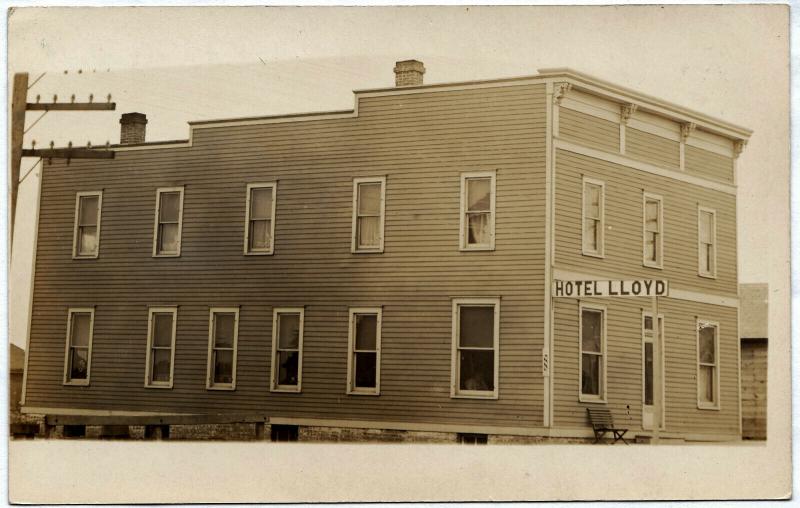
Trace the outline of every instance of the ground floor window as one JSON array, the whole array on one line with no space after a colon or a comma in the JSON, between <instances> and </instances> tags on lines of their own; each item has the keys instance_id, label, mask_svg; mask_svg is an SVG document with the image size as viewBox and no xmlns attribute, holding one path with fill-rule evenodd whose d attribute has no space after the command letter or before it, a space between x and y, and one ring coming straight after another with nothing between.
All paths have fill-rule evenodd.
<instances>
[{"instance_id":1,"label":"ground floor window","mask_svg":"<svg viewBox=\"0 0 800 508\"><path fill-rule=\"evenodd\" d=\"M704 409L719 409L719 388L718 345L719 325L713 322L698 320L697 330L698 368L697 375L698 407Z\"/></svg>"},{"instance_id":2,"label":"ground floor window","mask_svg":"<svg viewBox=\"0 0 800 508\"><path fill-rule=\"evenodd\" d=\"M273 333L272 356L271 391L282 391L297 392L301 391L304 308L275 308L273 314Z\"/></svg>"},{"instance_id":3,"label":"ground floor window","mask_svg":"<svg viewBox=\"0 0 800 508\"><path fill-rule=\"evenodd\" d=\"M587 401L605 401L605 308L581 303L580 310L580 361L581 365L580 374L580 400Z\"/></svg>"},{"instance_id":4,"label":"ground floor window","mask_svg":"<svg viewBox=\"0 0 800 508\"><path fill-rule=\"evenodd\" d=\"M452 396L488 398L498 397L499 353L499 299L455 299L453 303L453 373Z\"/></svg>"},{"instance_id":5,"label":"ground floor window","mask_svg":"<svg viewBox=\"0 0 800 508\"><path fill-rule=\"evenodd\" d=\"M380 348L382 312L381 308L350 308L349 341L348 339L350 355L348 359L348 393L357 394L379 394L380 388Z\"/></svg>"},{"instance_id":6,"label":"ground floor window","mask_svg":"<svg viewBox=\"0 0 800 508\"><path fill-rule=\"evenodd\" d=\"M297 425L279 425L271 425L270 436L271 441L276 442L285 442L298 441L299 430Z\"/></svg>"},{"instance_id":7,"label":"ground floor window","mask_svg":"<svg viewBox=\"0 0 800 508\"><path fill-rule=\"evenodd\" d=\"M212 389L235 389L239 308L212 308L210 312L209 327L209 350L208 365L207 388Z\"/></svg>"}]
</instances>

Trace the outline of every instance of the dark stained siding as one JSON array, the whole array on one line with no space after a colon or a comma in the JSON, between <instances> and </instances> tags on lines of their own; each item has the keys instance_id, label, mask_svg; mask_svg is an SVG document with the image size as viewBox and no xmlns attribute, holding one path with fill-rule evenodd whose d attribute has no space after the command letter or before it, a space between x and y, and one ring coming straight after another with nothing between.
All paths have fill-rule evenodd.
<instances>
[{"instance_id":1,"label":"dark stained siding","mask_svg":"<svg viewBox=\"0 0 800 508\"><path fill-rule=\"evenodd\" d=\"M741 373L742 379L741 383L742 411L742 437L753 439L766 439L767 435L767 354L768 348L767 339L761 340L741 340Z\"/></svg>"},{"instance_id":2,"label":"dark stained siding","mask_svg":"<svg viewBox=\"0 0 800 508\"><path fill-rule=\"evenodd\" d=\"M556 267L577 272L624 274L634 278L665 278L682 289L733 296L737 295L736 232L736 198L732 195L648 173L559 149L556 156ZM603 180L605 185L605 260L581 255L581 208L582 176ZM642 266L642 191L663 195L664 225L663 270ZM717 279L709 279L698 276L697 211L698 204L715 209L717 213Z\"/></svg>"},{"instance_id":3,"label":"dark stained siding","mask_svg":"<svg viewBox=\"0 0 800 508\"><path fill-rule=\"evenodd\" d=\"M75 162L44 167L27 390L27 406L188 412L255 411L273 416L531 426L542 425L541 351L543 323L545 86L537 85L361 98L357 118L195 129L192 147L118 153L114 162ZM450 399L451 298L500 296L501 302L499 401ZM345 396L348 306L383 306L381 396ZM496 251L459 253L460 173L475 170L497 170ZM306 306L302 394L275 394L268 391L273 306ZM209 306L241 306L237 382L234 393L205 390ZM350 254L353 177L386 175L385 254ZM173 390L143 388L148 305L179 305ZM96 305L91 386L83 388L61 387L67 307ZM246 184L278 181L274 256L242 255ZM182 255L178 258L151 258L156 187L185 185ZM71 260L75 191L103 189L102 235L98 260Z\"/></svg>"},{"instance_id":4,"label":"dark stained siding","mask_svg":"<svg viewBox=\"0 0 800 508\"><path fill-rule=\"evenodd\" d=\"M685 148L685 165L687 173L693 173L706 178L731 183L733 182L733 162L732 158L728 157L688 145Z\"/></svg>"},{"instance_id":5,"label":"dark stained siding","mask_svg":"<svg viewBox=\"0 0 800 508\"><path fill-rule=\"evenodd\" d=\"M738 344L736 324L736 309L667 298L660 298L659 311L664 317L666 432L735 437L738 433ZM644 298L614 299L587 298L586 302L607 306L607 402L617 424L628 427L635 432L641 430L642 392L642 351L641 320L642 311L651 311L651 300ZM556 426L589 428L585 408L591 404L579 402L579 358L578 335L579 313L578 301L573 299L557 299L555 303L555 384L554 417ZM719 357L721 402L719 411L697 409L697 377L696 320L698 318L720 322Z\"/></svg>"},{"instance_id":6,"label":"dark stained siding","mask_svg":"<svg viewBox=\"0 0 800 508\"><path fill-rule=\"evenodd\" d=\"M566 140L576 142L586 146L597 148L614 153L619 153L619 124L568 108L562 107L559 111L559 136Z\"/></svg>"},{"instance_id":7,"label":"dark stained siding","mask_svg":"<svg viewBox=\"0 0 800 508\"><path fill-rule=\"evenodd\" d=\"M628 127L626 127L626 154L632 158L660 166L672 169L678 169L680 161L679 143L663 137Z\"/></svg>"}]
</instances>

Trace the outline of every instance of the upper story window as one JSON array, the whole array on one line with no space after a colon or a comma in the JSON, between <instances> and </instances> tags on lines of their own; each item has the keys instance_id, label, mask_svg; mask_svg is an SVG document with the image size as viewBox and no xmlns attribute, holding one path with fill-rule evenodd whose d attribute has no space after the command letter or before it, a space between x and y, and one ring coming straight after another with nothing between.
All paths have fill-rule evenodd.
<instances>
[{"instance_id":1,"label":"upper story window","mask_svg":"<svg viewBox=\"0 0 800 508\"><path fill-rule=\"evenodd\" d=\"M383 252L384 246L385 188L386 177L371 177L369 178L356 178L353 182L353 215L352 252Z\"/></svg>"},{"instance_id":2,"label":"upper story window","mask_svg":"<svg viewBox=\"0 0 800 508\"><path fill-rule=\"evenodd\" d=\"M702 409L719 409L719 368L718 364L719 330L719 325L713 322L698 320L697 325L697 349L698 358L697 377L698 407Z\"/></svg>"},{"instance_id":3,"label":"upper story window","mask_svg":"<svg viewBox=\"0 0 800 508\"><path fill-rule=\"evenodd\" d=\"M580 357L581 367L579 400L587 402L605 402L606 340L605 307L580 304Z\"/></svg>"},{"instance_id":4,"label":"upper story window","mask_svg":"<svg viewBox=\"0 0 800 508\"><path fill-rule=\"evenodd\" d=\"M655 268L662 268L663 264L663 201L661 197L656 195L645 193L643 199L643 265Z\"/></svg>"},{"instance_id":5,"label":"upper story window","mask_svg":"<svg viewBox=\"0 0 800 508\"><path fill-rule=\"evenodd\" d=\"M145 387L171 388L173 383L173 371L175 347L177 307L153 307L149 309L147 355Z\"/></svg>"},{"instance_id":6,"label":"upper story window","mask_svg":"<svg viewBox=\"0 0 800 508\"><path fill-rule=\"evenodd\" d=\"M603 257L604 253L604 190L605 186L604 182L588 178L583 178L583 208L582 212L583 234L582 242L584 255Z\"/></svg>"},{"instance_id":7,"label":"upper story window","mask_svg":"<svg viewBox=\"0 0 800 508\"><path fill-rule=\"evenodd\" d=\"M68 317L64 375L64 384L85 386L89 384L93 335L94 313L94 308L69 308Z\"/></svg>"},{"instance_id":8,"label":"upper story window","mask_svg":"<svg viewBox=\"0 0 800 508\"><path fill-rule=\"evenodd\" d=\"M304 307L296 308L275 308L273 312L273 330L271 376L271 391L301 392L302 370L302 353L303 341Z\"/></svg>"},{"instance_id":9,"label":"upper story window","mask_svg":"<svg viewBox=\"0 0 800 508\"><path fill-rule=\"evenodd\" d=\"M349 351L348 366L348 394L361 394L378 395L380 391L380 353L382 308L351 308L349 314L350 319L348 347Z\"/></svg>"},{"instance_id":10,"label":"upper story window","mask_svg":"<svg viewBox=\"0 0 800 508\"><path fill-rule=\"evenodd\" d=\"M153 248L153 256L160 257L179 256L181 247L182 214L183 196L184 187L175 187L171 188L161 188L157 190L155 225Z\"/></svg>"},{"instance_id":11,"label":"upper story window","mask_svg":"<svg viewBox=\"0 0 800 508\"><path fill-rule=\"evenodd\" d=\"M703 207L698 207L698 272L700 276L715 278L716 276L716 214L715 210Z\"/></svg>"},{"instance_id":12,"label":"upper story window","mask_svg":"<svg viewBox=\"0 0 800 508\"><path fill-rule=\"evenodd\" d=\"M460 250L493 250L495 246L495 208L496 194L495 171L467 173L461 174L461 217Z\"/></svg>"},{"instance_id":13,"label":"upper story window","mask_svg":"<svg viewBox=\"0 0 800 508\"><path fill-rule=\"evenodd\" d=\"M76 196L76 204L73 249L73 258L97 258L99 253L100 229L100 225L102 202L102 191L95 191L93 192L79 192Z\"/></svg>"},{"instance_id":14,"label":"upper story window","mask_svg":"<svg viewBox=\"0 0 800 508\"><path fill-rule=\"evenodd\" d=\"M245 232L244 253L249 255L256 254L272 254L274 250L274 235L277 183L267 183L247 185L246 217Z\"/></svg>"},{"instance_id":15,"label":"upper story window","mask_svg":"<svg viewBox=\"0 0 800 508\"><path fill-rule=\"evenodd\" d=\"M452 385L451 397L498 398L499 367L499 320L500 304L499 299L457 299L453 300Z\"/></svg>"},{"instance_id":16,"label":"upper story window","mask_svg":"<svg viewBox=\"0 0 800 508\"><path fill-rule=\"evenodd\" d=\"M231 390L235 389L238 333L239 308L234 307L229 308L211 308L209 322L209 338L207 376L207 389Z\"/></svg>"}]
</instances>

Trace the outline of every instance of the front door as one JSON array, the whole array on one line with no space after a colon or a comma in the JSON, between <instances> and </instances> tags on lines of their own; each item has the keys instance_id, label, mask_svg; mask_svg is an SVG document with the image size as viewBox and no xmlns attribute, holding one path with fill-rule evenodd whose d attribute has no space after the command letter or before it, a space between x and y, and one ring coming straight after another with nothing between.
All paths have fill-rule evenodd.
<instances>
[{"instance_id":1,"label":"front door","mask_svg":"<svg viewBox=\"0 0 800 508\"><path fill-rule=\"evenodd\" d=\"M654 381L655 376L654 369L658 366L661 370L661 376L662 384L664 378L663 361L664 327L663 316L658 316L659 328L658 339L662 347L656 348L652 315L646 312L643 316L643 348L642 352L643 370L643 398L642 427L646 430L652 430L658 417L655 405L656 389L662 390L663 386L656 387ZM663 409L662 409L660 429L664 427ZM661 351L660 358L656 358L656 349ZM661 399L663 408L663 390Z\"/></svg>"}]
</instances>

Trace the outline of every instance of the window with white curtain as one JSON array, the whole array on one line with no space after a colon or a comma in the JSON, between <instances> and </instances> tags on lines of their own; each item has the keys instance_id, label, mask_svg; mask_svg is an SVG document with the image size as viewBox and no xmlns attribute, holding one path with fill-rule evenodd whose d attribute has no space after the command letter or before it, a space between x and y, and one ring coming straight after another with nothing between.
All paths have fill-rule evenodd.
<instances>
[{"instance_id":1,"label":"window with white curtain","mask_svg":"<svg viewBox=\"0 0 800 508\"><path fill-rule=\"evenodd\" d=\"M495 171L483 172L465 173L461 175L461 222L460 245L461 250L493 250L495 243L495 208L496 194Z\"/></svg>"},{"instance_id":2,"label":"window with white curtain","mask_svg":"<svg viewBox=\"0 0 800 508\"><path fill-rule=\"evenodd\" d=\"M181 240L183 193L183 187L175 187L173 188L161 188L157 190L155 229L154 235L153 256L159 257L180 256Z\"/></svg>"},{"instance_id":3,"label":"window with white curtain","mask_svg":"<svg viewBox=\"0 0 800 508\"><path fill-rule=\"evenodd\" d=\"M171 388L173 380L174 349L176 330L177 307L151 307L149 311L149 327L145 387Z\"/></svg>"},{"instance_id":4,"label":"window with white curtain","mask_svg":"<svg viewBox=\"0 0 800 508\"><path fill-rule=\"evenodd\" d=\"M102 200L102 192L98 191L94 192L79 192L76 196L76 205L74 235L73 258L94 258L98 257L99 250L100 230L100 224Z\"/></svg>"},{"instance_id":5,"label":"window with white curtain","mask_svg":"<svg viewBox=\"0 0 800 508\"><path fill-rule=\"evenodd\" d=\"M371 177L369 178L355 178L353 185L353 219L352 252L382 252L384 247L385 197L385 177Z\"/></svg>"},{"instance_id":6,"label":"window with white curtain","mask_svg":"<svg viewBox=\"0 0 800 508\"><path fill-rule=\"evenodd\" d=\"M257 184L248 184L247 189L245 233L245 254L272 254L274 247L274 233L276 198L276 191L277 185L273 183L261 183Z\"/></svg>"}]
</instances>

